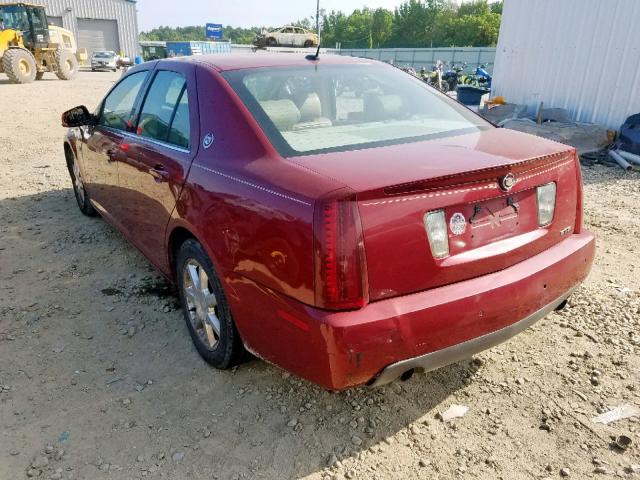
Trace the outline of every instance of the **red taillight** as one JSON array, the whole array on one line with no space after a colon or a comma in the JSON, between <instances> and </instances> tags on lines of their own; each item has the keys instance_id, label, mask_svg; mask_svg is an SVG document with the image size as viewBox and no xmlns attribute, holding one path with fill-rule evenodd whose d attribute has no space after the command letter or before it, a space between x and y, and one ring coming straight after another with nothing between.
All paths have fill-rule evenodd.
<instances>
[{"instance_id":1,"label":"red taillight","mask_svg":"<svg viewBox=\"0 0 640 480\"><path fill-rule=\"evenodd\" d=\"M358 309L366 304L368 290L362 229L355 195L344 198L333 198L319 201L316 206L314 227L315 273L315 291L316 305L321 308L336 310Z\"/></svg>"}]
</instances>

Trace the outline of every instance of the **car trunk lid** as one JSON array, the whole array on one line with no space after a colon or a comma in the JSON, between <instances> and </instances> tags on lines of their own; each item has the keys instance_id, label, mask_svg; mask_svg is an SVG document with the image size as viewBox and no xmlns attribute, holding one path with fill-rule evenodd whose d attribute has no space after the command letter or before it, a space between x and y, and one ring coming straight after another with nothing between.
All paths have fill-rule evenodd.
<instances>
[{"instance_id":1,"label":"car trunk lid","mask_svg":"<svg viewBox=\"0 0 640 480\"><path fill-rule=\"evenodd\" d=\"M578 177L574 150L564 145L508 130L492 129L472 134L383 148L314 156L319 158L301 157L295 160L316 171L338 179L357 192L357 199L363 230L370 299L374 300L406 294L456 282L501 270L545 250L573 231L576 223ZM435 258L430 249L424 219L426 212L444 210L449 244L449 255L442 259ZM537 186L556 183L556 206L552 223L544 227L538 226ZM516 183L509 189L500 183L508 176L515 176Z\"/></svg>"}]
</instances>

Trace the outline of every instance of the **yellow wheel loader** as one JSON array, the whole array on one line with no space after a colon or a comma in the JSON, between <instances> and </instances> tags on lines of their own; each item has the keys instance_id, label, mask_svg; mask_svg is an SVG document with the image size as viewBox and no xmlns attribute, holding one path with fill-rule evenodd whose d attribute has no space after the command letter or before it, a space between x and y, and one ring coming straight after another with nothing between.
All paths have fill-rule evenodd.
<instances>
[{"instance_id":1,"label":"yellow wheel loader","mask_svg":"<svg viewBox=\"0 0 640 480\"><path fill-rule=\"evenodd\" d=\"M44 6L19 2L0 5L0 72L4 72L13 83L28 83L41 79L45 72L54 72L60 80L72 80L80 69L75 54L75 40L71 32L57 27L51 27L55 32L50 31Z\"/></svg>"}]
</instances>

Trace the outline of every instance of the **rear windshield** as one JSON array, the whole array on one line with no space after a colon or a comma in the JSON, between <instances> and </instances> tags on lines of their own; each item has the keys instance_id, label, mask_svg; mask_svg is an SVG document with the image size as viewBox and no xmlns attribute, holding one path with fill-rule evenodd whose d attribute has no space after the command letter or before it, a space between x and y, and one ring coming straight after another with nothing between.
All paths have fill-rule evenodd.
<instances>
[{"instance_id":1,"label":"rear windshield","mask_svg":"<svg viewBox=\"0 0 640 480\"><path fill-rule=\"evenodd\" d=\"M115 53L113 52L95 52L94 55L94 57L99 58L108 58L115 57Z\"/></svg>"},{"instance_id":2,"label":"rear windshield","mask_svg":"<svg viewBox=\"0 0 640 480\"><path fill-rule=\"evenodd\" d=\"M281 155L290 156L329 152L335 152L418 141L432 138L456 135L492 128L490 124L446 96L427 86L421 81L392 66L380 64L334 65L324 66L320 64L294 68L286 67L244 69L226 72L224 76L248 108Z\"/></svg>"}]
</instances>

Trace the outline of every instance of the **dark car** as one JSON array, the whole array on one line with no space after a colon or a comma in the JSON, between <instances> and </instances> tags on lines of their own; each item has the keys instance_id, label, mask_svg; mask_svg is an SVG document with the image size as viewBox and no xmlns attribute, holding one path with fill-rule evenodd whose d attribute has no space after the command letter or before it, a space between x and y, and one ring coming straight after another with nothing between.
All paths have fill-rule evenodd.
<instances>
[{"instance_id":1,"label":"dark car","mask_svg":"<svg viewBox=\"0 0 640 480\"><path fill-rule=\"evenodd\" d=\"M140 250L159 271L177 286L190 334L201 356L220 369L237 364L246 350L326 388L341 389L364 384L377 385L452 363L506 340L563 304L571 292L587 276L594 256L594 237L582 227L582 177L574 148L494 126L445 95L393 67L376 61L338 56L307 57L283 53L207 56L149 62L133 68L117 83L92 115L82 106L63 114L63 125L70 127L64 148L79 208L86 215L100 214Z\"/></svg>"}]
</instances>

